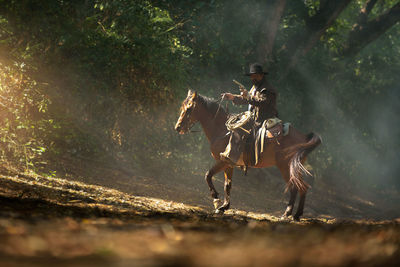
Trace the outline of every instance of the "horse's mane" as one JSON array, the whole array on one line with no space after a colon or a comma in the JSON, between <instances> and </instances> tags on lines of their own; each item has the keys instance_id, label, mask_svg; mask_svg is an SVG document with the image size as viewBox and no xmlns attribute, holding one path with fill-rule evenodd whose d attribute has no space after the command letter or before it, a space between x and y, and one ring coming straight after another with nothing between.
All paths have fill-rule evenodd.
<instances>
[{"instance_id":1,"label":"horse's mane","mask_svg":"<svg viewBox=\"0 0 400 267\"><path fill-rule=\"evenodd\" d=\"M203 96L199 94L198 95L198 99L206 108L208 110L212 113L215 114L218 110L218 113L222 114L227 115L227 113L224 109L219 101L209 97Z\"/></svg>"}]
</instances>

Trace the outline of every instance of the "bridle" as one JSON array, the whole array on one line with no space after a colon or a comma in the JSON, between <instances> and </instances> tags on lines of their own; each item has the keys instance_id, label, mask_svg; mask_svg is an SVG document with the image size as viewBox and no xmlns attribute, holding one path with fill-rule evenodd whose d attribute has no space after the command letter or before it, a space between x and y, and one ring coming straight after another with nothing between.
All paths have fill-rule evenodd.
<instances>
[{"instance_id":1,"label":"bridle","mask_svg":"<svg viewBox=\"0 0 400 267\"><path fill-rule=\"evenodd\" d=\"M188 109L186 109L186 112L190 111L188 112L190 113L186 115L189 116L190 116L189 123L188 121L188 125L186 128L186 132L191 133L198 133L202 131L198 130L191 130L191 129L197 121L193 120L191 114L190 114L193 110L195 107L197 103L195 102L193 102L192 106ZM217 101L218 103L218 107L213 118L213 120L214 122L216 118L221 106L223 99L224 101L224 96L221 96L219 100Z\"/></svg>"},{"instance_id":2,"label":"bridle","mask_svg":"<svg viewBox=\"0 0 400 267\"><path fill-rule=\"evenodd\" d=\"M189 122L187 123L187 127L185 127L185 132L192 133L196 133L201 131L198 130L195 131L191 130L191 129L197 121L192 119L191 113L195 107L196 103L197 102L193 102L192 106L190 108L186 108L186 116L189 116Z\"/></svg>"}]
</instances>

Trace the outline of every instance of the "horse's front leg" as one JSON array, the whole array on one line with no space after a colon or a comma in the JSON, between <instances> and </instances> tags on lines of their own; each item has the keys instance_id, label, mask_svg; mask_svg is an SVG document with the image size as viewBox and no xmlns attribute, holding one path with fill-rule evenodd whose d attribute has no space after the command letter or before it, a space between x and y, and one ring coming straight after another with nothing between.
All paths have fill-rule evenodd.
<instances>
[{"instance_id":1,"label":"horse's front leg","mask_svg":"<svg viewBox=\"0 0 400 267\"><path fill-rule=\"evenodd\" d=\"M224 202L222 206L216 209L216 213L222 213L230 207L230 192L232 184L233 167L229 167L224 170L225 181L224 186L224 194L225 192L224 198Z\"/></svg>"},{"instance_id":2,"label":"horse's front leg","mask_svg":"<svg viewBox=\"0 0 400 267\"><path fill-rule=\"evenodd\" d=\"M215 188L212 181L212 177L216 174L222 170L226 167L226 163L219 161L208 171L207 172L205 176L205 179L208 185L209 189L211 193L211 197L213 198L214 208L217 208L220 204L221 201L220 201L218 197L218 193Z\"/></svg>"}]
</instances>

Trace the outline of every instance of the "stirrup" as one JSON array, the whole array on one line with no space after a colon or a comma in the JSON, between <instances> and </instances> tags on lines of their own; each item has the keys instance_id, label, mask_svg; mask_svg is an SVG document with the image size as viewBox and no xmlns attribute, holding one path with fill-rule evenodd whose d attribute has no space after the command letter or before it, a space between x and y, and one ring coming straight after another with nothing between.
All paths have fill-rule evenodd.
<instances>
[{"instance_id":1,"label":"stirrup","mask_svg":"<svg viewBox=\"0 0 400 267\"><path fill-rule=\"evenodd\" d=\"M246 165L242 166L240 166L240 167L244 173L245 176L247 176L248 166Z\"/></svg>"}]
</instances>

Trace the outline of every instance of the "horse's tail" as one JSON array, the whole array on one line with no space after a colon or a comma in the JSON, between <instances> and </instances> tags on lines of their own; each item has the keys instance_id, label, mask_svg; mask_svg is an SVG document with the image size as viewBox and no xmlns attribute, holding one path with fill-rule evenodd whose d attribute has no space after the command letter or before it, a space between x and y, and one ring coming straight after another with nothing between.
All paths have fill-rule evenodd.
<instances>
[{"instance_id":1,"label":"horse's tail","mask_svg":"<svg viewBox=\"0 0 400 267\"><path fill-rule=\"evenodd\" d=\"M290 178L285 190L285 193L291 186L295 186L299 191L305 191L311 186L304 181L301 177L302 173L309 175L312 174L305 168L301 162L304 158L318 146L322 141L319 135L313 133L307 134L307 142L303 143L288 148L288 153L286 157L290 159L289 163L290 173Z\"/></svg>"}]
</instances>

